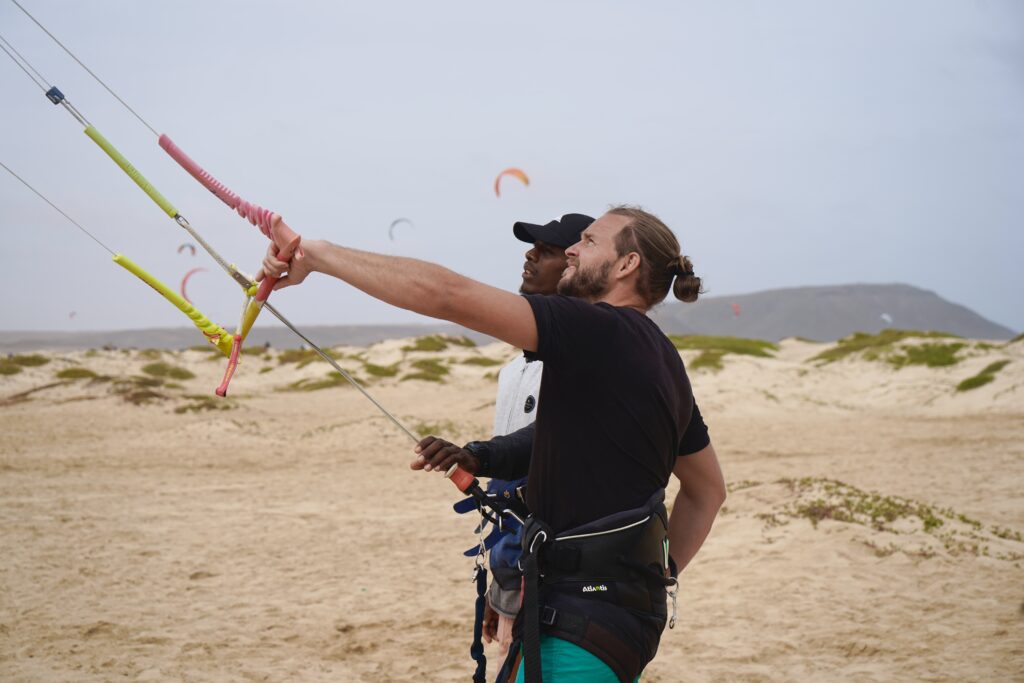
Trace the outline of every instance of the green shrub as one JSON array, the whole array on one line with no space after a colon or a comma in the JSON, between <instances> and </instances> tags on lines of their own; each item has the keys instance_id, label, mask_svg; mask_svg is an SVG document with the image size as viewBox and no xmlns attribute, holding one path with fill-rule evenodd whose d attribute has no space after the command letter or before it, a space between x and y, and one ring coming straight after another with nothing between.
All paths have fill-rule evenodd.
<instances>
[{"instance_id":1,"label":"green shrub","mask_svg":"<svg viewBox=\"0 0 1024 683\"><path fill-rule=\"evenodd\" d=\"M488 367L495 366L504 364L504 361L494 359L485 357L472 357L462 361L462 364Z\"/></svg>"},{"instance_id":2,"label":"green shrub","mask_svg":"<svg viewBox=\"0 0 1024 683\"><path fill-rule=\"evenodd\" d=\"M444 376L449 374L450 370L447 366L443 365L439 359L430 358L415 361L410 365L417 371L401 377L401 381L415 380L428 381L440 383L444 383Z\"/></svg>"},{"instance_id":3,"label":"green shrub","mask_svg":"<svg viewBox=\"0 0 1024 683\"><path fill-rule=\"evenodd\" d=\"M423 372L409 373L401 377L400 381L419 380L440 383L444 383L443 377L439 375Z\"/></svg>"},{"instance_id":4,"label":"green shrub","mask_svg":"<svg viewBox=\"0 0 1024 683\"><path fill-rule=\"evenodd\" d=\"M954 365L960 361L956 356L957 352L966 346L964 343L940 344L932 343L928 343L918 346L906 346L900 352L889 355L886 360L897 368L901 368L910 365L924 365L928 367L941 367Z\"/></svg>"},{"instance_id":5,"label":"green shrub","mask_svg":"<svg viewBox=\"0 0 1024 683\"><path fill-rule=\"evenodd\" d=\"M963 392L978 388L994 381L996 374L1011 362L1008 360L1002 360L990 364L979 373L960 382L956 388L956 392Z\"/></svg>"},{"instance_id":6,"label":"green shrub","mask_svg":"<svg viewBox=\"0 0 1024 683\"><path fill-rule=\"evenodd\" d=\"M295 391L306 392L315 391L342 386L350 386L345 378L338 373L332 371L323 378L308 378L299 380L288 385L283 389L286 391ZM352 377L358 381L358 378Z\"/></svg>"},{"instance_id":7,"label":"green shrub","mask_svg":"<svg viewBox=\"0 0 1024 683\"><path fill-rule=\"evenodd\" d=\"M776 344L763 340L724 336L690 335L682 336L669 334L669 338L677 349L684 350L694 350L720 352L722 356L728 353L764 357L771 357L773 352L779 349Z\"/></svg>"},{"instance_id":8,"label":"green shrub","mask_svg":"<svg viewBox=\"0 0 1024 683\"><path fill-rule=\"evenodd\" d=\"M56 377L59 379L93 379L97 377L96 373L86 368L80 367L70 367L56 373Z\"/></svg>"},{"instance_id":9,"label":"green shrub","mask_svg":"<svg viewBox=\"0 0 1024 683\"><path fill-rule=\"evenodd\" d=\"M6 360L10 362L23 367L35 367L44 365L50 362L50 359L44 356L37 354L30 354L28 355L15 355Z\"/></svg>"},{"instance_id":10,"label":"green shrub","mask_svg":"<svg viewBox=\"0 0 1024 683\"><path fill-rule=\"evenodd\" d=\"M990 374L978 374L962 381L957 385L956 390L958 392L963 392L975 389L988 384L995 380L995 376Z\"/></svg>"},{"instance_id":11,"label":"green shrub","mask_svg":"<svg viewBox=\"0 0 1024 683\"><path fill-rule=\"evenodd\" d=\"M154 377L175 379L182 380L192 379L196 376L189 370L175 366L162 362L157 362L148 364L142 368L143 372Z\"/></svg>"},{"instance_id":12,"label":"green shrub","mask_svg":"<svg viewBox=\"0 0 1024 683\"><path fill-rule=\"evenodd\" d=\"M323 358L314 349L290 349L282 351L278 357L279 364L296 363L298 368L302 368L311 363L317 361L323 362ZM325 349L324 353L329 357L336 360L337 356L329 349Z\"/></svg>"},{"instance_id":13,"label":"green shrub","mask_svg":"<svg viewBox=\"0 0 1024 683\"><path fill-rule=\"evenodd\" d=\"M389 366L383 366L370 363L363 363L363 368L369 375L377 377L393 377L397 375L399 371L399 366L397 363Z\"/></svg>"},{"instance_id":14,"label":"green shrub","mask_svg":"<svg viewBox=\"0 0 1024 683\"><path fill-rule=\"evenodd\" d=\"M437 422L419 422L412 426L412 431L422 437L431 436L446 436L449 438L453 438L457 436L459 432L458 426L453 422L449 420L441 420Z\"/></svg>"},{"instance_id":15,"label":"green shrub","mask_svg":"<svg viewBox=\"0 0 1024 683\"><path fill-rule=\"evenodd\" d=\"M431 335L416 338L411 345L402 347L402 351L407 352L438 352L447 348L448 344L444 337L440 335Z\"/></svg>"},{"instance_id":16,"label":"green shrub","mask_svg":"<svg viewBox=\"0 0 1024 683\"><path fill-rule=\"evenodd\" d=\"M902 340L910 338L960 338L955 335L941 332L925 332L909 330L887 329L875 334L871 334L860 332L855 333L838 341L834 347L825 350L813 357L810 361L821 361L827 363L837 361L863 352L868 360L879 360L894 350L894 344Z\"/></svg>"},{"instance_id":17,"label":"green shrub","mask_svg":"<svg viewBox=\"0 0 1024 683\"><path fill-rule=\"evenodd\" d=\"M697 370L706 368L708 369L719 370L723 369L722 357L726 353L723 351L705 350L688 364L688 369Z\"/></svg>"},{"instance_id":18,"label":"green shrub","mask_svg":"<svg viewBox=\"0 0 1024 683\"><path fill-rule=\"evenodd\" d=\"M13 375L22 372L22 367L6 359L2 359L0 362L0 375Z\"/></svg>"},{"instance_id":19,"label":"green shrub","mask_svg":"<svg viewBox=\"0 0 1024 683\"><path fill-rule=\"evenodd\" d=\"M173 409L176 414L182 414L190 412L198 412L228 410L234 409L237 405L232 401L226 398L207 395L188 395L184 397L190 401Z\"/></svg>"}]
</instances>

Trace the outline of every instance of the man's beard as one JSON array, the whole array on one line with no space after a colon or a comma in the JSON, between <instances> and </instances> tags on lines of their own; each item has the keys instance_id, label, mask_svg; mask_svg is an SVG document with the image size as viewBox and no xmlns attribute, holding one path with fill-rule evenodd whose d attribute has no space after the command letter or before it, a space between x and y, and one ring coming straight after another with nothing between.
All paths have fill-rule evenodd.
<instances>
[{"instance_id":1,"label":"man's beard","mask_svg":"<svg viewBox=\"0 0 1024 683\"><path fill-rule=\"evenodd\" d=\"M610 274L613 265L613 261L608 261L597 267L584 271L578 264L575 271L568 279L560 280L557 287L557 293L564 295L593 301L599 298L607 291Z\"/></svg>"}]
</instances>

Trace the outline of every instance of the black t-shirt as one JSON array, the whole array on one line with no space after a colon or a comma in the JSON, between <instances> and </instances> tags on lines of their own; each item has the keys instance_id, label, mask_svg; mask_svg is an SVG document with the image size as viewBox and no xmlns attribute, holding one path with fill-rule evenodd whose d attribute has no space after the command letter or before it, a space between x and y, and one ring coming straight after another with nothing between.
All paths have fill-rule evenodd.
<instances>
[{"instance_id":1,"label":"black t-shirt","mask_svg":"<svg viewBox=\"0 0 1024 683\"><path fill-rule=\"evenodd\" d=\"M538 350L529 356L545 361L528 483L527 500L530 510L558 533L607 515L644 505L656 490L666 486L678 454L694 452L683 436L690 422L693 402L690 384L677 349L647 316L630 308L619 308L603 303L593 304L571 297L530 295L525 297L533 309L538 331Z\"/></svg>"}]
</instances>

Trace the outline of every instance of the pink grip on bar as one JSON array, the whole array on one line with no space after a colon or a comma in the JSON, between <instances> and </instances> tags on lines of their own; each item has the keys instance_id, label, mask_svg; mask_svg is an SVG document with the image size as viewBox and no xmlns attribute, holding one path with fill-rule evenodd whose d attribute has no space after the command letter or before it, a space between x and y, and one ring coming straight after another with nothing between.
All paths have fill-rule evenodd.
<instances>
[{"instance_id":1,"label":"pink grip on bar","mask_svg":"<svg viewBox=\"0 0 1024 683\"><path fill-rule=\"evenodd\" d=\"M160 135L159 140L159 145L194 178L231 208L254 225L258 227L265 236L272 239L271 226L273 213L266 209L243 199L201 167L182 150L167 135Z\"/></svg>"}]
</instances>

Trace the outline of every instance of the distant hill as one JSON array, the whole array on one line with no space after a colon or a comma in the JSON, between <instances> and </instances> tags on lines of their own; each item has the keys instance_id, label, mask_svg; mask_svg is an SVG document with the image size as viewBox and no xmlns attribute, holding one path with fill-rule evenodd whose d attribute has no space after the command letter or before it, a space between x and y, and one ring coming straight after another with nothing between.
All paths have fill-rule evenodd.
<instances>
[{"instance_id":1,"label":"distant hill","mask_svg":"<svg viewBox=\"0 0 1024 683\"><path fill-rule=\"evenodd\" d=\"M876 332L887 327L902 329L945 331L968 338L989 339L1010 339L1016 334L1010 329L985 319L968 308L945 300L932 292L904 284L854 284L848 285L788 288L727 297L706 297L691 305L677 302L663 304L651 316L667 333L725 335L774 340L797 336L820 341L833 341L857 331ZM732 307L738 305L738 316Z\"/></svg>"},{"instance_id":2,"label":"distant hill","mask_svg":"<svg viewBox=\"0 0 1024 683\"><path fill-rule=\"evenodd\" d=\"M976 339L1011 339L1014 331L985 319L967 308L947 301L933 293L907 285L858 285L789 288L728 297L707 297L693 304L671 303L658 307L651 316L667 333L725 335L774 340L797 336L820 341L833 341L857 331L876 332L886 327L942 331ZM43 349L65 350L112 347L121 348L185 348L205 343L197 330L191 327L89 332L0 332L0 352L9 353ZM439 322L434 324L382 325L311 325L300 328L309 338L320 346L367 345L386 339L438 334L465 335L482 344L493 339L454 325ZM303 342L282 326L254 327L247 341L248 347L268 343L275 348L298 348ZM739 305L739 315L734 315L733 304Z\"/></svg>"}]
</instances>

